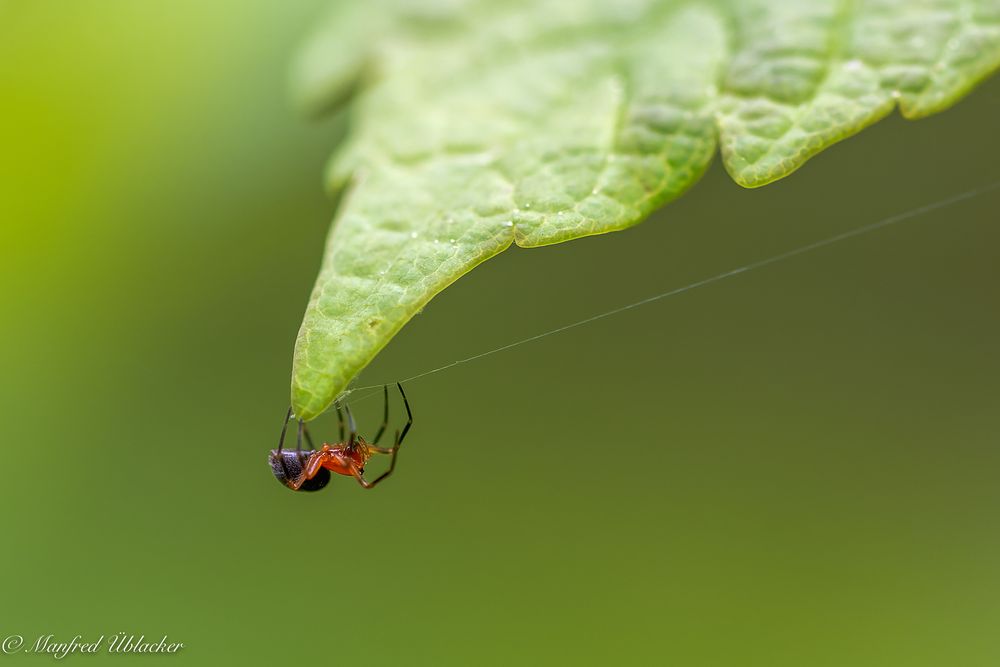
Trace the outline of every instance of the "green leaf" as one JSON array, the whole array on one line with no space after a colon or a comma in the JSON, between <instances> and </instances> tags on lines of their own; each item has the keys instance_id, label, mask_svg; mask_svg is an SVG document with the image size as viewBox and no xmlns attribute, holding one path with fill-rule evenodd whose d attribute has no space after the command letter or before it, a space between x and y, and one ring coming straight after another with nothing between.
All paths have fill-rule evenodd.
<instances>
[{"instance_id":1,"label":"green leaf","mask_svg":"<svg viewBox=\"0 0 1000 667\"><path fill-rule=\"evenodd\" d=\"M1000 64L1000 0L714 0L573 0L441 0L414 7L405 2L361 3L339 8L303 51L295 76L297 98L308 111L326 110L358 88L350 108L353 130L327 171L330 188L347 187L296 344L291 400L296 415L309 420L326 409L399 329L435 295L473 267L510 246L534 247L630 227L688 188L703 174L718 146L732 179L746 187L758 187L791 173L816 153L899 108L910 119L934 113L952 104Z\"/></svg>"}]
</instances>

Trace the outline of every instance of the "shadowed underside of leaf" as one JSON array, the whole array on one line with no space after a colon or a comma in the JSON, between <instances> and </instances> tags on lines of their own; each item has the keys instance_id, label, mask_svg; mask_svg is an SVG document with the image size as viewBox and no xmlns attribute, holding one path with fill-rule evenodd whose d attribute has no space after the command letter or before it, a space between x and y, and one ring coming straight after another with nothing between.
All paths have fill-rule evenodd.
<instances>
[{"instance_id":1,"label":"shadowed underside of leaf","mask_svg":"<svg viewBox=\"0 0 1000 667\"><path fill-rule=\"evenodd\" d=\"M945 109L1000 64L1000 0L814 0L566 1L441 0L413 7L404 2L340 6L304 50L296 71L296 92L303 107L316 113L329 108L354 88L351 135L328 169L331 188L347 187L296 344L292 382L292 406L297 417L311 419L326 409L398 330L436 294L478 264L512 245L534 247L630 227L695 183L718 149L733 180L746 187L758 187L791 173L817 152L889 114L896 106L911 119Z\"/></svg>"}]
</instances>

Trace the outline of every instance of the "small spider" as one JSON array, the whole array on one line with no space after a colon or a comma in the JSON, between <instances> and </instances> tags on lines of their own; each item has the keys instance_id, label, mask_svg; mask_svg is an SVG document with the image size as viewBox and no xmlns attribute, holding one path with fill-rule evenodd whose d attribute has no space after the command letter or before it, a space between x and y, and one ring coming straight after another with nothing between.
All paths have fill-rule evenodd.
<instances>
[{"instance_id":1,"label":"small spider","mask_svg":"<svg viewBox=\"0 0 1000 667\"><path fill-rule=\"evenodd\" d=\"M296 451L282 450L288 422L292 415L292 409L288 411L281 433L278 448L270 451L269 460L275 479L294 491L315 491L325 487L330 480L330 472L353 477L366 489L373 488L393 472L398 451L413 421L409 404L401 385L397 381L397 387L402 397L408 418L402 430L396 432L394 445L389 448L377 447L388 423L388 388L384 385L384 420L371 444L358 434L350 408L345 405L350 435L345 442L344 421L340 406L336 406L340 430L340 442L331 445L324 443L321 449L316 450L311 437L303 421L299 419ZM391 455L389 469L372 481L367 481L363 475L365 466L374 453ZM303 451L301 447L303 433L308 443L310 451Z\"/></svg>"}]
</instances>

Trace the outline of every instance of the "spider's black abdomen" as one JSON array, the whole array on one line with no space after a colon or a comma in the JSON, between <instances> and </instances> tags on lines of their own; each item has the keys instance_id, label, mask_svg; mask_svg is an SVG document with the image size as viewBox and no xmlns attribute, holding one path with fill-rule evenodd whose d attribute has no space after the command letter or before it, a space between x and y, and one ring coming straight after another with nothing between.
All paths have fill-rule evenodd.
<instances>
[{"instance_id":1,"label":"spider's black abdomen","mask_svg":"<svg viewBox=\"0 0 1000 667\"><path fill-rule=\"evenodd\" d=\"M282 450L279 454L278 450L272 450L269 455L269 461L275 478L286 487L291 488L291 482L300 476L308 459L313 452L309 451L296 452L295 450ZM330 471L322 467L314 478L305 481L300 487L298 491L317 491L327 485L330 480Z\"/></svg>"}]
</instances>

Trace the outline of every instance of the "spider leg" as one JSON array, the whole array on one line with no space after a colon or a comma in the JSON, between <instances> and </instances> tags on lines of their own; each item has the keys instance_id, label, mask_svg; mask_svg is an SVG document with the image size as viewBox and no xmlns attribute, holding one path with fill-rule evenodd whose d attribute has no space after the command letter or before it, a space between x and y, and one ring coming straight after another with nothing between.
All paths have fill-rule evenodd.
<instances>
[{"instance_id":1,"label":"spider leg","mask_svg":"<svg viewBox=\"0 0 1000 667\"><path fill-rule=\"evenodd\" d=\"M310 433L307 425L303 424L303 429L306 440L310 451L315 451L315 447Z\"/></svg>"},{"instance_id":2,"label":"spider leg","mask_svg":"<svg viewBox=\"0 0 1000 667\"><path fill-rule=\"evenodd\" d=\"M413 421L412 415L408 401L403 391L400 383L396 383L402 396L408 417L408 420L403 429L402 433L396 431L396 439L394 445L389 448L385 448L369 445L370 449L380 454L393 455L401 444L407 433ZM386 404L386 417L388 412L388 407ZM382 434L380 429L379 435Z\"/></svg>"},{"instance_id":3,"label":"spider leg","mask_svg":"<svg viewBox=\"0 0 1000 667\"><path fill-rule=\"evenodd\" d=\"M293 413L291 407L289 407L284 420L279 439L277 451L283 474L287 479L288 473L282 457L280 456L286 434L287 426L288 422L291 418Z\"/></svg>"},{"instance_id":4,"label":"spider leg","mask_svg":"<svg viewBox=\"0 0 1000 667\"><path fill-rule=\"evenodd\" d=\"M292 409L293 408L289 407L282 427L279 439L277 450L280 453L282 449L286 433L288 421L292 418Z\"/></svg>"},{"instance_id":5,"label":"spider leg","mask_svg":"<svg viewBox=\"0 0 1000 667\"><path fill-rule=\"evenodd\" d=\"M363 475L360 469L352 465L350 469L352 474L359 484L365 488L370 489L374 487L374 483L371 483L364 479Z\"/></svg>"},{"instance_id":6,"label":"spider leg","mask_svg":"<svg viewBox=\"0 0 1000 667\"><path fill-rule=\"evenodd\" d=\"M372 444L377 445L387 426L389 417L389 406L387 385L383 385L384 403L384 415L382 424L377 433L372 441Z\"/></svg>"},{"instance_id":7,"label":"spider leg","mask_svg":"<svg viewBox=\"0 0 1000 667\"><path fill-rule=\"evenodd\" d=\"M400 436L400 432L396 430L396 440L397 444L391 449L379 452L382 453L391 454L390 464L388 469L376 478L370 482L366 480L361 476L361 472L352 466L352 473L358 481L364 488L369 489L373 488L379 483L391 475L395 467L399 449Z\"/></svg>"},{"instance_id":8,"label":"spider leg","mask_svg":"<svg viewBox=\"0 0 1000 667\"><path fill-rule=\"evenodd\" d=\"M296 479L289 481L291 488L297 491L307 481L313 479L322 467L325 458L321 452L314 452L310 456L301 473Z\"/></svg>"},{"instance_id":9,"label":"spider leg","mask_svg":"<svg viewBox=\"0 0 1000 667\"><path fill-rule=\"evenodd\" d=\"M345 409L347 417L349 429L349 435L348 448L353 449L357 436L357 429L351 412L349 406L345 402Z\"/></svg>"},{"instance_id":10,"label":"spider leg","mask_svg":"<svg viewBox=\"0 0 1000 667\"><path fill-rule=\"evenodd\" d=\"M397 433L396 443L394 447L401 445L413 422L413 416L406 396L401 385L401 383L397 382L397 387L403 399L408 419L403 429L401 434Z\"/></svg>"},{"instance_id":11,"label":"spider leg","mask_svg":"<svg viewBox=\"0 0 1000 667\"><path fill-rule=\"evenodd\" d=\"M344 442L345 435L343 414L339 402L335 404L335 408L337 413L339 426L339 442Z\"/></svg>"},{"instance_id":12,"label":"spider leg","mask_svg":"<svg viewBox=\"0 0 1000 667\"><path fill-rule=\"evenodd\" d=\"M298 420L297 436L296 449L297 457L301 464L303 461L303 455L302 444L303 436L305 429L305 425L304 420Z\"/></svg>"},{"instance_id":13,"label":"spider leg","mask_svg":"<svg viewBox=\"0 0 1000 667\"><path fill-rule=\"evenodd\" d=\"M360 469L356 465L351 464L350 471L360 485L367 489L373 488L393 473L395 467L399 449L413 421L412 414L408 401L400 383L397 381L397 386L403 399L408 419L402 431L396 431L394 444L391 449L372 447L377 452L391 455L389 468L371 482L365 479ZM353 420L348 409L348 417L352 426L352 432L351 443L354 443Z\"/></svg>"},{"instance_id":14,"label":"spider leg","mask_svg":"<svg viewBox=\"0 0 1000 667\"><path fill-rule=\"evenodd\" d=\"M391 475L394 469L398 452L398 446L393 448L389 469L384 472L372 481L369 481L364 478L360 469L353 465L351 467L352 474L355 478L364 488L369 489L373 488L387 477ZM397 439L399 434L397 430Z\"/></svg>"}]
</instances>

